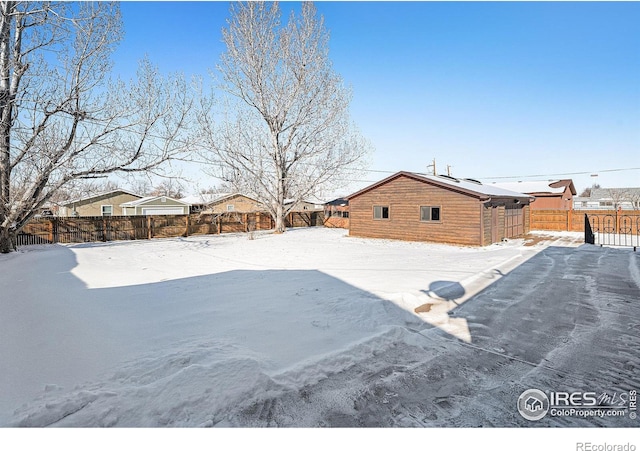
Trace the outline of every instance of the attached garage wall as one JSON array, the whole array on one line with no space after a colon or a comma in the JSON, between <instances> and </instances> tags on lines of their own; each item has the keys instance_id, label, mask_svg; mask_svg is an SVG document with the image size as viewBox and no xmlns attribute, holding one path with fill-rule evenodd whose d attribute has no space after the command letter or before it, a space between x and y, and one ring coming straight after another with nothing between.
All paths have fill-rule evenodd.
<instances>
[{"instance_id":1,"label":"attached garage wall","mask_svg":"<svg viewBox=\"0 0 640 451\"><path fill-rule=\"evenodd\" d=\"M350 235L364 237L397 239L415 241L424 241L468 245L482 245L481 229L482 211L479 200L471 196L455 192L412 179L404 175L354 197L349 199L350 217ZM440 207L441 218L439 222L420 222L420 206ZM389 219L373 220L373 206L389 206Z\"/></svg>"},{"instance_id":2,"label":"attached garage wall","mask_svg":"<svg viewBox=\"0 0 640 451\"><path fill-rule=\"evenodd\" d=\"M159 207L143 207L141 209L142 215L148 215L146 216L155 215L180 215L184 214L184 208L180 207L169 207L165 208Z\"/></svg>"},{"instance_id":3,"label":"attached garage wall","mask_svg":"<svg viewBox=\"0 0 640 451\"><path fill-rule=\"evenodd\" d=\"M492 244L492 242L499 242L505 239L520 237L530 232L530 209L529 205L497 205L493 206L488 204L483 207L484 234L483 235L484 245ZM495 232L495 239L492 241L492 216L494 209L497 217L497 228Z\"/></svg>"}]
</instances>

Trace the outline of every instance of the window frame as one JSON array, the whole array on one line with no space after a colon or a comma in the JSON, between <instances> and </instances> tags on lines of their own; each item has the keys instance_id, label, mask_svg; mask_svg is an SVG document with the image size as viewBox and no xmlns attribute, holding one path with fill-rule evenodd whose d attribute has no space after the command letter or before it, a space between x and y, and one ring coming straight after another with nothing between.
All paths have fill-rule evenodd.
<instances>
[{"instance_id":1,"label":"window frame","mask_svg":"<svg viewBox=\"0 0 640 451\"><path fill-rule=\"evenodd\" d=\"M113 216L113 205L105 204L103 205L101 205L101 216ZM109 214L105 214L105 207L108 207L110 210Z\"/></svg>"},{"instance_id":2,"label":"window frame","mask_svg":"<svg viewBox=\"0 0 640 451\"><path fill-rule=\"evenodd\" d=\"M439 205L428 205L424 206L419 206L419 217L421 223L442 223L442 207ZM429 212L428 219L423 219L423 209L428 209ZM433 220L433 212L434 208L438 210L438 219Z\"/></svg>"},{"instance_id":3,"label":"window frame","mask_svg":"<svg viewBox=\"0 0 640 451\"><path fill-rule=\"evenodd\" d=\"M374 205L373 208L373 220L387 221L390 220L390 206L388 205ZM376 209L380 208L380 217L376 217ZM384 216L385 210L386 208L386 213L387 213L386 217Z\"/></svg>"}]
</instances>

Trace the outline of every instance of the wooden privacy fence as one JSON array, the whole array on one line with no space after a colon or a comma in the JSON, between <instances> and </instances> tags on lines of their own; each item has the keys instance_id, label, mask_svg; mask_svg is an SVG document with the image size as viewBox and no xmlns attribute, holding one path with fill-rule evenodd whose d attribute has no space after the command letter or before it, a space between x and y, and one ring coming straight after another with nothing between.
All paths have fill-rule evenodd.
<instances>
[{"instance_id":1,"label":"wooden privacy fence","mask_svg":"<svg viewBox=\"0 0 640 451\"><path fill-rule=\"evenodd\" d=\"M246 232L272 229L275 223L268 213L239 213L145 216L115 216L93 217L58 217L36 218L29 222L17 236L17 246L37 244L72 243L178 237L183 236ZM288 227L321 226L323 218L315 212L307 213L292 213L287 216L286 223Z\"/></svg>"},{"instance_id":2,"label":"wooden privacy fence","mask_svg":"<svg viewBox=\"0 0 640 451\"><path fill-rule=\"evenodd\" d=\"M629 221L635 223L640 217L640 211L636 210L537 210L531 209L530 220L531 230L566 231L585 232L585 214L589 217L607 217L609 222L610 226L614 228L614 233L620 233L620 228Z\"/></svg>"}]
</instances>

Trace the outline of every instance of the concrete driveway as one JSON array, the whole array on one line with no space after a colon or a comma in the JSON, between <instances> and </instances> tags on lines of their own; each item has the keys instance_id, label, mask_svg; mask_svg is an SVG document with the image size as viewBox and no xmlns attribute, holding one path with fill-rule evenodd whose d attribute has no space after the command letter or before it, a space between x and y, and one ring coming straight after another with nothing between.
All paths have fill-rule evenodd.
<instances>
[{"instance_id":1,"label":"concrete driveway","mask_svg":"<svg viewBox=\"0 0 640 451\"><path fill-rule=\"evenodd\" d=\"M640 423L630 403L640 385L640 254L628 249L591 246L569 247L554 245L548 247L448 313L449 317L465 319L470 338L465 341L435 326L398 331L406 335L397 347L372 354L369 359L304 389L286 393L242 408L221 424L246 426L427 427L558 427L639 427ZM524 418L518 411L518 398L528 389L538 389L553 399L544 418L534 421ZM597 409L587 408L597 398ZM573 394L571 404L565 400Z\"/></svg>"}]
</instances>

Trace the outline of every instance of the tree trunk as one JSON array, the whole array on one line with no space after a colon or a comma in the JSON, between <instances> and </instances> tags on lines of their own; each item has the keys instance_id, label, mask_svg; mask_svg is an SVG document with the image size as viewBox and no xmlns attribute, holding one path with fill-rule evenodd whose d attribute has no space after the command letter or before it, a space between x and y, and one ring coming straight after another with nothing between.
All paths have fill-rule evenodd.
<instances>
[{"instance_id":1,"label":"tree trunk","mask_svg":"<svg viewBox=\"0 0 640 451\"><path fill-rule=\"evenodd\" d=\"M16 249L16 240L15 233L12 233L9 228L0 228L0 253L8 253Z\"/></svg>"},{"instance_id":2,"label":"tree trunk","mask_svg":"<svg viewBox=\"0 0 640 451\"><path fill-rule=\"evenodd\" d=\"M284 233L286 229L286 227L284 215L284 208L283 204L279 204L276 206L275 227L275 232L278 233Z\"/></svg>"}]
</instances>

